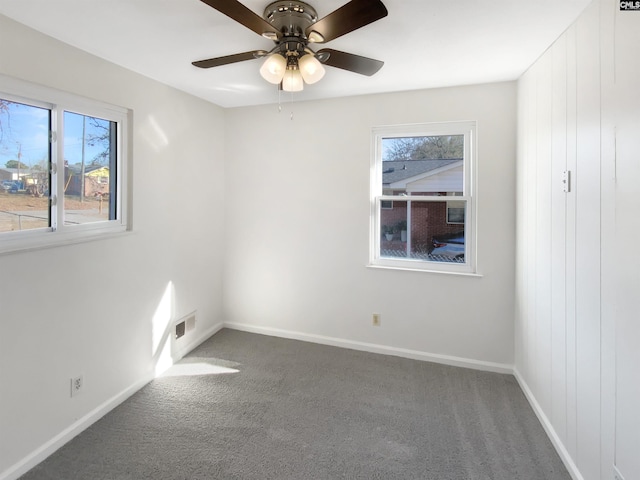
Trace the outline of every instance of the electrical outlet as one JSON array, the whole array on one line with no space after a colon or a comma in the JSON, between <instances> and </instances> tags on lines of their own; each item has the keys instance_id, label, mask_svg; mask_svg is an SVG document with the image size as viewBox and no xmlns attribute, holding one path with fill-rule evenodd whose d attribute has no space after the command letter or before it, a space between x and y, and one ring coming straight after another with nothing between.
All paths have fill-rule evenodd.
<instances>
[{"instance_id":1,"label":"electrical outlet","mask_svg":"<svg viewBox=\"0 0 640 480\"><path fill-rule=\"evenodd\" d=\"M82 391L84 383L82 374L80 376L72 378L71 378L70 382L71 390L71 397L73 397L77 395Z\"/></svg>"},{"instance_id":2,"label":"electrical outlet","mask_svg":"<svg viewBox=\"0 0 640 480\"><path fill-rule=\"evenodd\" d=\"M372 325L375 326L380 326L381 322L381 318L380 314L373 314L372 321Z\"/></svg>"},{"instance_id":3,"label":"electrical outlet","mask_svg":"<svg viewBox=\"0 0 640 480\"><path fill-rule=\"evenodd\" d=\"M614 464L613 471L613 479L616 480L625 480L621 473L620 473L618 469Z\"/></svg>"}]
</instances>

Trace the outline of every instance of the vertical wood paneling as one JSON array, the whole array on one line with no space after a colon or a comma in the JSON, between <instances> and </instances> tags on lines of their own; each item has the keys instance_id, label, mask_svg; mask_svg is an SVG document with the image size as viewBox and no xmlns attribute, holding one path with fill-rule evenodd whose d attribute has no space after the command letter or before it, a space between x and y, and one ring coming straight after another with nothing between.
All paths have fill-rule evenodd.
<instances>
[{"instance_id":1,"label":"vertical wood paneling","mask_svg":"<svg viewBox=\"0 0 640 480\"><path fill-rule=\"evenodd\" d=\"M536 202L537 184L535 183L536 173L537 145L537 112L538 108L537 97L537 85L539 74L539 68L537 64L532 67L531 74L531 82L528 101L529 105L527 123L531 129L530 139L527 144L527 161L525 166L527 180L525 221L526 227L526 299L525 316L527 351L527 368L532 388L537 392L539 388L537 357L537 343L536 314L535 310L536 302L536 286L535 282L536 268L536 243L535 220L537 213Z\"/></svg>"},{"instance_id":2,"label":"vertical wood paneling","mask_svg":"<svg viewBox=\"0 0 640 480\"><path fill-rule=\"evenodd\" d=\"M599 4L593 3L577 21L577 162L575 192L577 206L576 215L576 327L577 349L576 353L577 373L577 460L585 477L594 479L600 476L600 263L600 74L599 51Z\"/></svg>"},{"instance_id":3,"label":"vertical wood paneling","mask_svg":"<svg viewBox=\"0 0 640 480\"><path fill-rule=\"evenodd\" d=\"M562 172L567 169L567 45L566 36L562 36L551 49L552 60L551 71L552 84L551 101L552 105L551 122L552 161L551 192L551 270L550 274L551 304L551 354L552 364L551 387L551 420L558 435L563 442L567 442L567 364L566 279L566 213L568 193L564 192L562 186Z\"/></svg>"},{"instance_id":4,"label":"vertical wood paneling","mask_svg":"<svg viewBox=\"0 0 640 480\"><path fill-rule=\"evenodd\" d=\"M520 233L526 246L519 252L528 257L521 264L528 270L520 275L529 287L520 291L528 298L519 300L528 305L527 316L520 343L529 353L520 357L526 365L518 365L519 370L526 372L528 385L557 436L585 479L600 478L600 158L600 104L599 11L596 5L590 7L580 18L528 72L528 80L520 85L530 91L519 98L529 98L528 113L522 117L525 123L522 151L527 153L521 166L525 191L519 195L528 202L525 219L518 219L527 226ZM571 192L565 194L562 189L562 172L571 170ZM537 91L534 99L531 90Z\"/></svg>"},{"instance_id":5,"label":"vertical wood paneling","mask_svg":"<svg viewBox=\"0 0 640 480\"><path fill-rule=\"evenodd\" d=\"M566 257L566 306L567 340L566 344L567 354L567 440L565 446L571 456L575 459L577 450L577 373L576 352L577 348L576 327L577 322L576 315L576 210L577 144L577 100L576 96L577 84L577 71L576 52L577 48L576 29L575 25L566 31L567 51L567 167L572 176L572 193L566 198L566 214L567 222L565 227L566 237L565 253Z\"/></svg>"},{"instance_id":6,"label":"vertical wood paneling","mask_svg":"<svg viewBox=\"0 0 640 480\"><path fill-rule=\"evenodd\" d=\"M550 411L551 405L551 272L551 181L551 154L552 150L551 133L552 91L551 84L552 62L551 51L547 51L537 62L537 73L536 98L537 108L535 176L536 193L535 197L536 215L532 222L535 232L535 251L534 255L535 269L534 287L535 291L535 318L536 332L535 345L536 355L535 362L537 371L538 385L537 399L541 407L546 411Z\"/></svg>"},{"instance_id":7,"label":"vertical wood paneling","mask_svg":"<svg viewBox=\"0 0 640 480\"><path fill-rule=\"evenodd\" d=\"M637 60L640 56L640 23L637 12L618 12L616 19L615 57L616 103L616 179L616 218L615 239L625 259L617 264L616 331L615 347L616 351L616 389L615 462L627 480L640 478L640 355L640 250L637 245L640 234L640 133L640 65Z\"/></svg>"},{"instance_id":8,"label":"vertical wood paneling","mask_svg":"<svg viewBox=\"0 0 640 480\"><path fill-rule=\"evenodd\" d=\"M600 7L601 81L601 226L602 233L601 238L601 323L601 413L601 478L610 478L615 458L615 320L617 288L614 280L619 259L617 251L618 241L615 232L615 124L614 44L615 30L615 14L619 6L607 0L599 0ZM639 474L624 478L638 478Z\"/></svg>"},{"instance_id":9,"label":"vertical wood paneling","mask_svg":"<svg viewBox=\"0 0 640 480\"><path fill-rule=\"evenodd\" d=\"M636 14L619 11L615 0L601 0L594 2L551 48L550 60L546 54L528 71L519 84L520 114L519 198L525 207L519 208L518 249L518 276L517 303L527 307L516 311L521 328L517 333L516 368L534 397L534 403L561 443L576 477L592 480L613 478L613 462L627 480L640 478L640 372L640 323L637 319L640 308L640 250L636 246L640 233L640 112L640 30ZM561 173L565 169L572 171L572 192L561 193Z\"/></svg>"}]
</instances>

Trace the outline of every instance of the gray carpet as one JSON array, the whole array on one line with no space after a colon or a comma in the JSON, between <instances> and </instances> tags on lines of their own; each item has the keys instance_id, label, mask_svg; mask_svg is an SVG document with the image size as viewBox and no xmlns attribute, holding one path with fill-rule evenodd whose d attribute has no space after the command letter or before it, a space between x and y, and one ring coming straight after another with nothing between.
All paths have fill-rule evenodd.
<instances>
[{"instance_id":1,"label":"gray carpet","mask_svg":"<svg viewBox=\"0 0 640 480\"><path fill-rule=\"evenodd\" d=\"M223 330L204 343L164 376L155 380L21 478L25 480L48 479L70 480L171 479L200 480L301 479L571 480L512 375L489 373L228 330Z\"/></svg>"}]
</instances>

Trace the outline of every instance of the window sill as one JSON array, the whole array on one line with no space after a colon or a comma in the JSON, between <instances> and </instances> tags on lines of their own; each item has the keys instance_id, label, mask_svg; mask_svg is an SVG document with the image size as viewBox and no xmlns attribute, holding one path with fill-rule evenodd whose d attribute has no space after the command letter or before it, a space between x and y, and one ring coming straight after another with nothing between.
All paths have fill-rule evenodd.
<instances>
[{"instance_id":1,"label":"window sill","mask_svg":"<svg viewBox=\"0 0 640 480\"><path fill-rule=\"evenodd\" d=\"M101 240L116 238L132 233L132 231L123 226L114 228L81 232L76 232L71 235L59 235L54 239L45 237L57 234L53 233L45 234L41 236L28 239L13 239L10 241L0 240L0 256L36 251Z\"/></svg>"},{"instance_id":2,"label":"window sill","mask_svg":"<svg viewBox=\"0 0 640 480\"><path fill-rule=\"evenodd\" d=\"M388 270L405 271L422 273L450 275L481 278L484 276L482 274L469 272L458 272L446 270L434 270L419 268L404 267L383 265L371 264L367 264L366 267L368 268L375 269Z\"/></svg>"}]
</instances>

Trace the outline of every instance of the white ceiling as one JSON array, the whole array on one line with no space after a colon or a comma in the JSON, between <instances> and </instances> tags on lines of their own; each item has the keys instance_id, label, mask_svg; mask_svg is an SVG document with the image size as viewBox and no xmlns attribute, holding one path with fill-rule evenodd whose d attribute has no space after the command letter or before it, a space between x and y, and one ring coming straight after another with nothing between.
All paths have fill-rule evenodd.
<instances>
[{"instance_id":1,"label":"white ceiling","mask_svg":"<svg viewBox=\"0 0 640 480\"><path fill-rule=\"evenodd\" d=\"M387 17L317 48L332 48L385 61L384 67L372 78L329 67L323 80L295 94L297 100L303 100L512 80L517 79L572 22L591 0L382 0L390 13ZM191 61L260 49L269 50L274 44L198 0L0 0L0 13L62 41L134 71L222 106L231 107L274 103L278 101L277 87L267 83L259 75L260 59L204 70L192 66ZM321 18L345 4L346 0L308 0ZM270 0L243 0L245 5L260 16Z\"/></svg>"}]
</instances>

